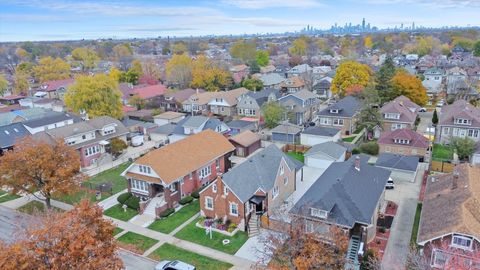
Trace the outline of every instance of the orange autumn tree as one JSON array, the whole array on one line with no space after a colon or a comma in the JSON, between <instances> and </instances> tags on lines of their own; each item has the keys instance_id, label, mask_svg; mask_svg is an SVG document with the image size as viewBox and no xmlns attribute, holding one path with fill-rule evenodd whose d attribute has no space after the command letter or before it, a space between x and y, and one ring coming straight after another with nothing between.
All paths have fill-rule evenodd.
<instances>
[{"instance_id":1,"label":"orange autumn tree","mask_svg":"<svg viewBox=\"0 0 480 270\"><path fill-rule=\"evenodd\" d=\"M425 105L428 100L426 89L422 84L421 80L415 76L409 74L403 70L399 70L391 80L392 87L389 92L389 98L393 99L399 96L403 95L407 97L415 103L421 106Z\"/></svg>"},{"instance_id":2,"label":"orange autumn tree","mask_svg":"<svg viewBox=\"0 0 480 270\"><path fill-rule=\"evenodd\" d=\"M116 243L113 236L114 224L102 218L103 212L98 205L90 205L87 200L82 200L73 210L62 213L50 211L43 215L34 217L28 221L25 231L19 232L14 243L0 243L0 269L7 270L27 269L48 270L54 270L69 269L73 270L90 269L123 269L123 264L116 254Z\"/></svg>"},{"instance_id":3,"label":"orange autumn tree","mask_svg":"<svg viewBox=\"0 0 480 270\"><path fill-rule=\"evenodd\" d=\"M5 152L3 156L0 156L0 186L6 186L11 188L13 193L25 192L33 195L44 201L47 207L51 208L50 201L54 193L68 194L77 188L82 177L79 173L80 163L80 159L78 153L72 148L66 145L63 140L58 140L51 142L30 138L18 140L13 150Z\"/></svg>"}]
</instances>

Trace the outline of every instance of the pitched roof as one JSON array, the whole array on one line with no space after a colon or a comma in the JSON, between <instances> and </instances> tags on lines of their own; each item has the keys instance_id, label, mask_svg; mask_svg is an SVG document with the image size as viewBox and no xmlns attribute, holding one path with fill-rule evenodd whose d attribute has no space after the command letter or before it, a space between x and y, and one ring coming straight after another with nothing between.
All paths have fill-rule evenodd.
<instances>
[{"instance_id":1,"label":"pitched roof","mask_svg":"<svg viewBox=\"0 0 480 270\"><path fill-rule=\"evenodd\" d=\"M299 88L305 86L305 82L299 77L298 76L294 76L294 77L287 78L286 80L280 83L280 87L283 88Z\"/></svg>"},{"instance_id":2,"label":"pitched roof","mask_svg":"<svg viewBox=\"0 0 480 270\"><path fill-rule=\"evenodd\" d=\"M43 117L25 121L22 123L26 126L31 128L35 128L48 125L65 121L72 119L74 122L78 122L82 120L78 116L72 115L68 113L58 112L53 112L50 114L46 115Z\"/></svg>"},{"instance_id":3,"label":"pitched roof","mask_svg":"<svg viewBox=\"0 0 480 270\"><path fill-rule=\"evenodd\" d=\"M409 171L413 172L416 171L419 163L419 157L415 156L408 156L396 154L388 153L381 153L378 157L378 158L375 165L379 167L382 167L395 169Z\"/></svg>"},{"instance_id":4,"label":"pitched roof","mask_svg":"<svg viewBox=\"0 0 480 270\"><path fill-rule=\"evenodd\" d=\"M396 113L400 114L400 119L386 119L386 121L414 122L415 121L419 107L419 106L412 102L408 98L401 96L385 104L380 110L381 114L390 113Z\"/></svg>"},{"instance_id":5,"label":"pitched roof","mask_svg":"<svg viewBox=\"0 0 480 270\"><path fill-rule=\"evenodd\" d=\"M255 124L250 121L240 120L233 120L225 124L231 128L242 128Z\"/></svg>"},{"instance_id":6,"label":"pitched roof","mask_svg":"<svg viewBox=\"0 0 480 270\"><path fill-rule=\"evenodd\" d=\"M429 146L429 142L427 138L420 134L408 128L398 129L392 131L388 131L381 133L380 138L379 136L378 144L387 144L407 147L411 147L426 148ZM406 139L410 141L409 144L398 144L393 141L396 139Z\"/></svg>"},{"instance_id":7,"label":"pitched roof","mask_svg":"<svg viewBox=\"0 0 480 270\"><path fill-rule=\"evenodd\" d=\"M14 145L16 140L20 139L29 135L31 135L30 134L26 128L20 123L13 123L13 124L2 126L0 126L0 149L3 149L11 147Z\"/></svg>"},{"instance_id":8,"label":"pitched roof","mask_svg":"<svg viewBox=\"0 0 480 270\"><path fill-rule=\"evenodd\" d=\"M263 83L266 86L276 85L281 83L286 80L286 78L277 73L270 73L268 74L264 74L259 77L259 78Z\"/></svg>"},{"instance_id":9,"label":"pitched roof","mask_svg":"<svg viewBox=\"0 0 480 270\"><path fill-rule=\"evenodd\" d=\"M200 93L204 93L206 91L203 89L196 89L188 88L186 89L185 89L173 92L165 93L164 97L165 96L167 98L172 98L181 103L182 102L188 99L189 97L198 92L200 95Z\"/></svg>"},{"instance_id":10,"label":"pitched roof","mask_svg":"<svg viewBox=\"0 0 480 270\"><path fill-rule=\"evenodd\" d=\"M285 154L276 146L272 144L261 151L248 158L246 161L234 167L222 176L222 180L235 195L243 202L245 202L252 197L259 188L267 192L273 189L280 163L283 158L290 169L299 169L304 165L297 162Z\"/></svg>"},{"instance_id":11,"label":"pitched roof","mask_svg":"<svg viewBox=\"0 0 480 270\"><path fill-rule=\"evenodd\" d=\"M165 85L161 84L157 84L155 85L145 85L131 89L131 94L137 95L141 98L143 99L147 99L158 96L163 95L167 89Z\"/></svg>"},{"instance_id":12,"label":"pitched roof","mask_svg":"<svg viewBox=\"0 0 480 270\"><path fill-rule=\"evenodd\" d=\"M210 119L209 118L204 116L191 116L187 118L185 122L182 123L182 126L185 127L197 128L201 126L206 122Z\"/></svg>"},{"instance_id":13,"label":"pitched roof","mask_svg":"<svg viewBox=\"0 0 480 270\"><path fill-rule=\"evenodd\" d=\"M319 112L318 115L325 116L331 116L348 117L352 117L360 110L361 106L361 104L359 100L352 96L348 96L343 98L334 104L331 105ZM339 110L338 111L338 113L331 113L329 112L333 109Z\"/></svg>"},{"instance_id":14,"label":"pitched roof","mask_svg":"<svg viewBox=\"0 0 480 270\"><path fill-rule=\"evenodd\" d=\"M136 160L134 164L141 164L151 167L164 183L169 184L195 170L207 165L207 163L234 150L234 146L223 136L211 130L206 130L199 133L152 151L141 157Z\"/></svg>"},{"instance_id":15,"label":"pitched roof","mask_svg":"<svg viewBox=\"0 0 480 270\"><path fill-rule=\"evenodd\" d=\"M200 105L204 105L211 101L212 98L215 97L215 96L217 92L204 92L202 93L196 93L192 94L189 98L183 101L182 104L192 104L192 103Z\"/></svg>"},{"instance_id":16,"label":"pitched roof","mask_svg":"<svg viewBox=\"0 0 480 270\"><path fill-rule=\"evenodd\" d=\"M308 127L302 131L302 134L316 135L321 136L332 137L336 135L341 131L340 129L324 127L318 127L312 126L314 127Z\"/></svg>"},{"instance_id":17,"label":"pitched roof","mask_svg":"<svg viewBox=\"0 0 480 270\"><path fill-rule=\"evenodd\" d=\"M60 80L48 81L43 84L42 85L42 91L46 91L48 92L57 90L57 89L62 87L66 87L74 83L76 81L73 79L63 79L65 80Z\"/></svg>"},{"instance_id":18,"label":"pitched roof","mask_svg":"<svg viewBox=\"0 0 480 270\"><path fill-rule=\"evenodd\" d=\"M327 222L350 228L351 228L357 223L370 224L373 216L377 210L377 206L391 172L385 169L372 166L368 164L369 156L365 155L359 155L360 161L360 170L356 170L354 162L357 156L356 155L344 162L333 162L327 169L294 206L290 212L299 215L307 216L313 219L319 219L311 215L310 208L314 208L327 211L329 212L326 221Z\"/></svg>"},{"instance_id":19,"label":"pitched roof","mask_svg":"<svg viewBox=\"0 0 480 270\"><path fill-rule=\"evenodd\" d=\"M240 88L237 88L232 90L215 92L216 93L211 99L209 102L216 98L221 98L225 100L230 106L234 106L236 105L238 101L238 97L239 97L243 94L250 92L251 91L243 87Z\"/></svg>"},{"instance_id":20,"label":"pitched roof","mask_svg":"<svg viewBox=\"0 0 480 270\"><path fill-rule=\"evenodd\" d=\"M291 94L291 95L303 100L312 99L316 99L317 97L317 95L313 93L312 92L305 89L302 90Z\"/></svg>"},{"instance_id":21,"label":"pitched roof","mask_svg":"<svg viewBox=\"0 0 480 270\"><path fill-rule=\"evenodd\" d=\"M248 68L248 66L244 64L240 64L242 65L236 65L231 67L230 70L232 72L239 72L244 70Z\"/></svg>"},{"instance_id":22,"label":"pitched roof","mask_svg":"<svg viewBox=\"0 0 480 270\"><path fill-rule=\"evenodd\" d=\"M455 232L480 237L480 165L473 166L465 163L456 166L454 172L447 174L431 176L427 183L421 215L417 242L421 244L444 235ZM454 179L457 172L458 178Z\"/></svg>"},{"instance_id":23,"label":"pitched roof","mask_svg":"<svg viewBox=\"0 0 480 270\"><path fill-rule=\"evenodd\" d=\"M250 131L251 130L246 130L234 136L230 137L230 140L241 145L242 146L247 147L260 140L261 139L259 135Z\"/></svg>"},{"instance_id":24,"label":"pitched roof","mask_svg":"<svg viewBox=\"0 0 480 270\"><path fill-rule=\"evenodd\" d=\"M181 117L187 115L184 113L171 111L167 111L167 112L162 113L153 117L155 119L165 119L170 120Z\"/></svg>"},{"instance_id":25,"label":"pitched roof","mask_svg":"<svg viewBox=\"0 0 480 270\"><path fill-rule=\"evenodd\" d=\"M271 130L272 133L295 134L297 134L301 132L302 131L302 127L289 123L284 123L280 124Z\"/></svg>"},{"instance_id":26,"label":"pitched roof","mask_svg":"<svg viewBox=\"0 0 480 270\"><path fill-rule=\"evenodd\" d=\"M480 127L480 108L476 108L465 100L456 100L453 104L444 106L441 111L439 115L439 120L438 125L455 125L454 120L456 118L463 118L472 120L472 127ZM465 126L468 127L470 126Z\"/></svg>"},{"instance_id":27,"label":"pitched roof","mask_svg":"<svg viewBox=\"0 0 480 270\"><path fill-rule=\"evenodd\" d=\"M340 158L346 151L347 149L344 147L334 142L325 142L312 146L305 154L305 156L311 156L320 153L324 154L333 158L336 159Z\"/></svg>"}]
</instances>

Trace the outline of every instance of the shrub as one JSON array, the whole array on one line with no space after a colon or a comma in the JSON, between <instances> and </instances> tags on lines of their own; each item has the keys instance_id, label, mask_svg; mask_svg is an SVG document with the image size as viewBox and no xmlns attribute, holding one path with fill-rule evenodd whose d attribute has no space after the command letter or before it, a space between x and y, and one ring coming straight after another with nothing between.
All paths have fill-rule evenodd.
<instances>
[{"instance_id":1,"label":"shrub","mask_svg":"<svg viewBox=\"0 0 480 270\"><path fill-rule=\"evenodd\" d=\"M386 228L383 226L379 228L379 232L381 233L385 233L386 232Z\"/></svg>"},{"instance_id":2,"label":"shrub","mask_svg":"<svg viewBox=\"0 0 480 270\"><path fill-rule=\"evenodd\" d=\"M353 155L358 154L362 153L361 152L359 148L354 148L352 151L352 153Z\"/></svg>"},{"instance_id":3,"label":"shrub","mask_svg":"<svg viewBox=\"0 0 480 270\"><path fill-rule=\"evenodd\" d=\"M117 199L118 202L123 205L132 195L132 194L127 192L125 193L124 193L118 196Z\"/></svg>"},{"instance_id":4,"label":"shrub","mask_svg":"<svg viewBox=\"0 0 480 270\"><path fill-rule=\"evenodd\" d=\"M227 231L229 232L233 232L237 227L237 226L235 223L231 223L228 227Z\"/></svg>"},{"instance_id":5,"label":"shrub","mask_svg":"<svg viewBox=\"0 0 480 270\"><path fill-rule=\"evenodd\" d=\"M362 143L360 146L361 153L362 152L371 155L378 155L379 151L379 145L375 142L369 142L365 143Z\"/></svg>"},{"instance_id":6,"label":"shrub","mask_svg":"<svg viewBox=\"0 0 480 270\"><path fill-rule=\"evenodd\" d=\"M167 209L160 213L160 217L162 217L163 218L168 216L174 213L175 211L175 209L173 208L167 208Z\"/></svg>"},{"instance_id":7,"label":"shrub","mask_svg":"<svg viewBox=\"0 0 480 270\"><path fill-rule=\"evenodd\" d=\"M195 198L196 199L200 198L199 197L199 191L198 190L193 192L192 191L191 197Z\"/></svg>"},{"instance_id":8,"label":"shrub","mask_svg":"<svg viewBox=\"0 0 480 270\"><path fill-rule=\"evenodd\" d=\"M193 201L193 197L191 196L187 196L183 198L178 202L182 205L188 204L189 203Z\"/></svg>"},{"instance_id":9,"label":"shrub","mask_svg":"<svg viewBox=\"0 0 480 270\"><path fill-rule=\"evenodd\" d=\"M125 203L128 207L135 210L139 210L139 206L140 198L135 196L131 196Z\"/></svg>"}]
</instances>

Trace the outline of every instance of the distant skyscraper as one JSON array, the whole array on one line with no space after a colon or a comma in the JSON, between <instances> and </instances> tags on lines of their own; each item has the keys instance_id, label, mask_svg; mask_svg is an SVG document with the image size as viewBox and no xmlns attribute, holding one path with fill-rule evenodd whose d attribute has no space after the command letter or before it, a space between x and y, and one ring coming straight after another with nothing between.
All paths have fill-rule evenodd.
<instances>
[{"instance_id":1,"label":"distant skyscraper","mask_svg":"<svg viewBox=\"0 0 480 270\"><path fill-rule=\"evenodd\" d=\"M365 29L366 21L365 23L365 18L363 18L362 23L362 29Z\"/></svg>"},{"instance_id":2,"label":"distant skyscraper","mask_svg":"<svg viewBox=\"0 0 480 270\"><path fill-rule=\"evenodd\" d=\"M415 22L412 22L412 30L416 29L415 28Z\"/></svg>"}]
</instances>

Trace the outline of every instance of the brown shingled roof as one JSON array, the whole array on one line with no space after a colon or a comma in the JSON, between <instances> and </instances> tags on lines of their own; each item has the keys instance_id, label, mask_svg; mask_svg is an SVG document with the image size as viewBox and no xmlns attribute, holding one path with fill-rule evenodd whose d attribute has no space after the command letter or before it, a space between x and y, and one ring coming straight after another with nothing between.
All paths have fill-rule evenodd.
<instances>
[{"instance_id":1,"label":"brown shingled roof","mask_svg":"<svg viewBox=\"0 0 480 270\"><path fill-rule=\"evenodd\" d=\"M249 130L247 130L245 131L240 133L230 138L230 140L239 144L242 146L247 147L260 140L261 139L259 135Z\"/></svg>"}]
</instances>

